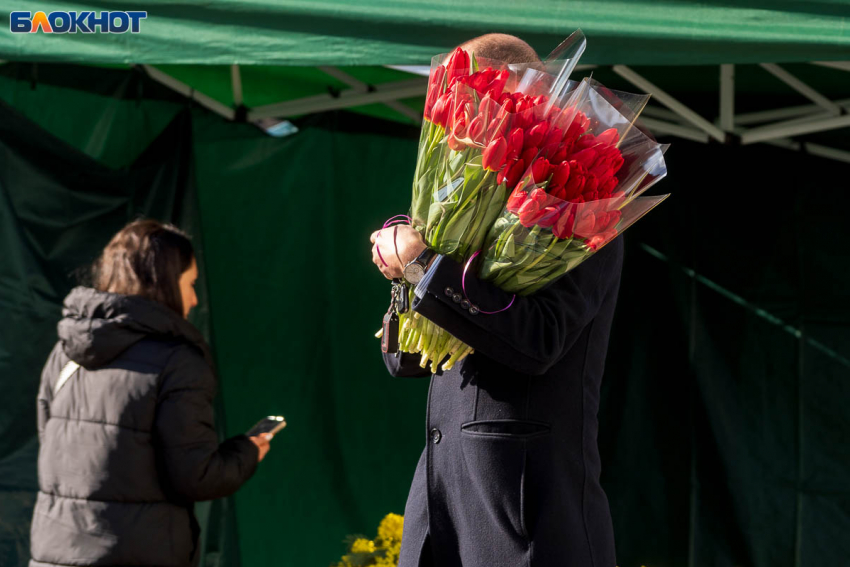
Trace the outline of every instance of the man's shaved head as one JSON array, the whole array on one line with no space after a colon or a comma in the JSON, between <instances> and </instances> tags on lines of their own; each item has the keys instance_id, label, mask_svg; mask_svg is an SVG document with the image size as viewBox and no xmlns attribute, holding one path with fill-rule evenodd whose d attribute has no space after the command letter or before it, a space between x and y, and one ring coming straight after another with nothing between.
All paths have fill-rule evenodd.
<instances>
[{"instance_id":1,"label":"man's shaved head","mask_svg":"<svg viewBox=\"0 0 850 567\"><path fill-rule=\"evenodd\" d=\"M518 37L506 34L496 33L490 33L469 40L458 46L466 51L473 53L477 57L502 61L510 64L533 63L541 64L541 61L534 49L527 43Z\"/></svg>"}]
</instances>

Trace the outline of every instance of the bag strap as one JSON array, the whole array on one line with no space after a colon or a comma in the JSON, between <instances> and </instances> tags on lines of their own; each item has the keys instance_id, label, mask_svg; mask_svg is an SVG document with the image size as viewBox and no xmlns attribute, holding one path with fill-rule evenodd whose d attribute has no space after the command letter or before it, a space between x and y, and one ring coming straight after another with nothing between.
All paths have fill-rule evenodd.
<instances>
[{"instance_id":1,"label":"bag strap","mask_svg":"<svg viewBox=\"0 0 850 567\"><path fill-rule=\"evenodd\" d=\"M65 384L79 369L80 365L73 361L69 361L63 368L61 371L53 392L54 397Z\"/></svg>"}]
</instances>

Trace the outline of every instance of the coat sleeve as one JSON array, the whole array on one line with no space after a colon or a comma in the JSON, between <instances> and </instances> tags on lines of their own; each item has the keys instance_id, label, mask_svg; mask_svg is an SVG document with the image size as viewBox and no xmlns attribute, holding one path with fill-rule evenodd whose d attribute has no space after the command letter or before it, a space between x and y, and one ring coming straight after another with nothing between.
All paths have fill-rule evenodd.
<instances>
[{"instance_id":1,"label":"coat sleeve","mask_svg":"<svg viewBox=\"0 0 850 567\"><path fill-rule=\"evenodd\" d=\"M53 397L53 385L58 377L63 366L63 355L61 343L57 343L52 350L42 371L40 385L37 397L37 428L40 441L43 437L45 427L50 417L50 407Z\"/></svg>"},{"instance_id":2,"label":"coat sleeve","mask_svg":"<svg viewBox=\"0 0 850 567\"><path fill-rule=\"evenodd\" d=\"M491 315L480 313L474 315L453 301L452 294L462 292L462 266L447 257L439 257L417 287L412 308L484 355L518 372L533 375L541 375L554 365L575 340L581 331L596 315L611 287L617 283L622 263L622 239L619 238L575 269L558 279L551 285L530 296L517 296L512 306L505 311ZM495 311L509 305L513 295L471 274L466 275L466 290L470 301L484 311Z\"/></svg>"},{"instance_id":3,"label":"coat sleeve","mask_svg":"<svg viewBox=\"0 0 850 567\"><path fill-rule=\"evenodd\" d=\"M252 476L256 469L259 455L257 447L244 435L229 439L220 444L214 427L213 402L216 391L215 378L211 369L200 354L183 346L172 355L162 374L154 429L161 458L161 467L168 487L176 496L192 501L204 501L231 495Z\"/></svg>"}]
</instances>

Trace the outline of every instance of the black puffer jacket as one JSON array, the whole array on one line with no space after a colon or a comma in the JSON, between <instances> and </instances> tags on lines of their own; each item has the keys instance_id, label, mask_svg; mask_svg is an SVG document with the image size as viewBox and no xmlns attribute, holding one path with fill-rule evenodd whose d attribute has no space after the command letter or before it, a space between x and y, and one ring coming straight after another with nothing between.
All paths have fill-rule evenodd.
<instances>
[{"instance_id":1,"label":"black puffer jacket","mask_svg":"<svg viewBox=\"0 0 850 567\"><path fill-rule=\"evenodd\" d=\"M38 462L39 492L33 518L30 567L59 566L189 566L197 563L198 526L193 513L193 502L223 497L234 492L255 472L259 451L245 435L219 443L213 424L213 402L216 386L208 348L196 328L162 305L145 299L99 292L86 288L76 288L68 295L58 328L60 340L49 357L43 372L38 400L39 458ZM59 375L71 359L82 367L54 394Z\"/></svg>"}]
</instances>

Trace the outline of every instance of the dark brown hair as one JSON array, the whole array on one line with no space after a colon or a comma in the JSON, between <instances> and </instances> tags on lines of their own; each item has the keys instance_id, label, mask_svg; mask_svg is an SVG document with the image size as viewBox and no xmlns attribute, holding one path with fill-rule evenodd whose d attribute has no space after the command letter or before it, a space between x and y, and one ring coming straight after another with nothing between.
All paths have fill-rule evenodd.
<instances>
[{"instance_id":1,"label":"dark brown hair","mask_svg":"<svg viewBox=\"0 0 850 567\"><path fill-rule=\"evenodd\" d=\"M129 223L114 236L94 265L92 274L94 287L100 291L126 295L138 295L164 304L182 317L184 313L179 281L182 274L191 267L194 256L194 251L189 237L175 226L148 219L142 219Z\"/></svg>"}]
</instances>

